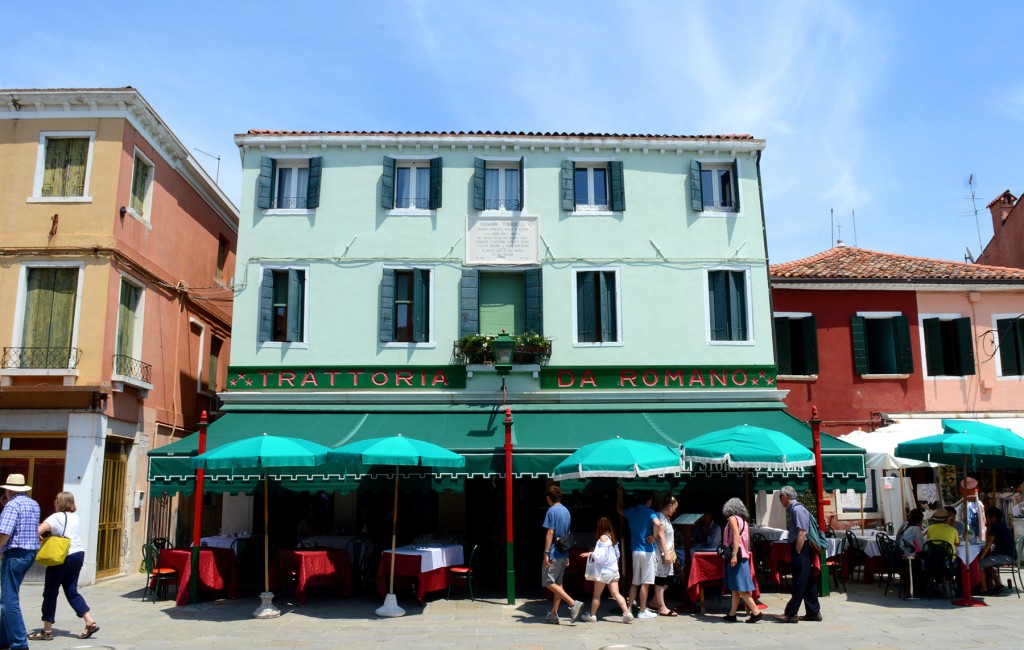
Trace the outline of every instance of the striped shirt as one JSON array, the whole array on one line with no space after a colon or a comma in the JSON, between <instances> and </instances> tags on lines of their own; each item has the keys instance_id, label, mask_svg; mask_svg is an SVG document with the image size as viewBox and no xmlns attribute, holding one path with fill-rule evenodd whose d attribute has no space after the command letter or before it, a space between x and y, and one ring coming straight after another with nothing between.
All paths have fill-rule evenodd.
<instances>
[{"instance_id":1,"label":"striped shirt","mask_svg":"<svg viewBox=\"0 0 1024 650\"><path fill-rule=\"evenodd\" d=\"M23 494L18 494L10 500L0 513L0 533L10 535L8 542L1 548L0 552L5 552L12 548L17 548L29 550L37 550L40 546L38 531L40 516L40 508L37 502Z\"/></svg>"}]
</instances>

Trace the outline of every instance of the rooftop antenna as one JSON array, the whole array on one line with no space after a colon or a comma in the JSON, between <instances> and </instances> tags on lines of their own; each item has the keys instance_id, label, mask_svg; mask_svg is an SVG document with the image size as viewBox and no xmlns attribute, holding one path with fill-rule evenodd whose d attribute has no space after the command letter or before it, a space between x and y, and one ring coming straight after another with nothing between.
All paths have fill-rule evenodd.
<instances>
[{"instance_id":1,"label":"rooftop antenna","mask_svg":"<svg viewBox=\"0 0 1024 650\"><path fill-rule=\"evenodd\" d=\"M858 247L858 243L857 230L856 225L855 210L851 209L851 213L852 217L854 234L854 247Z\"/></svg>"},{"instance_id":2,"label":"rooftop antenna","mask_svg":"<svg viewBox=\"0 0 1024 650\"><path fill-rule=\"evenodd\" d=\"M215 155L198 148L194 148L194 150L205 155L215 159L217 161L217 165L215 179L215 183L219 183L219 169L220 165L221 157L220 155Z\"/></svg>"},{"instance_id":3,"label":"rooftop antenna","mask_svg":"<svg viewBox=\"0 0 1024 650\"><path fill-rule=\"evenodd\" d=\"M980 229L980 223L978 217L978 210L976 201L975 174L971 173L968 177L967 181L970 191L973 209L974 213L979 244L979 250L983 250L984 246L982 240Z\"/></svg>"},{"instance_id":4,"label":"rooftop antenna","mask_svg":"<svg viewBox=\"0 0 1024 650\"><path fill-rule=\"evenodd\" d=\"M830 209L830 248L834 247L835 239L835 230L834 213L834 209Z\"/></svg>"}]
</instances>

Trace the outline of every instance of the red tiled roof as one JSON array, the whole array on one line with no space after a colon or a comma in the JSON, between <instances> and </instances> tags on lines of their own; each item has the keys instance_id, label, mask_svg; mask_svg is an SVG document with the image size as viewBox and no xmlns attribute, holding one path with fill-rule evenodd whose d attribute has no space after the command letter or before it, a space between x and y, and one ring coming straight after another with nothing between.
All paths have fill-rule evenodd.
<instances>
[{"instance_id":1,"label":"red tiled roof","mask_svg":"<svg viewBox=\"0 0 1024 650\"><path fill-rule=\"evenodd\" d=\"M661 135L577 133L480 131L441 131L423 132L401 131L318 131L250 129L246 135L330 135L363 137L384 136L415 137L440 137L451 136L518 137L582 139L649 139L711 141L755 140L752 136L745 134L691 135Z\"/></svg>"},{"instance_id":2,"label":"red tiled roof","mask_svg":"<svg viewBox=\"0 0 1024 650\"><path fill-rule=\"evenodd\" d=\"M872 281L935 282L988 282L997 281L1024 282L1024 270L1011 268L973 264L885 253L847 246L839 246L812 256L794 261L770 265L770 276L772 280Z\"/></svg>"}]
</instances>

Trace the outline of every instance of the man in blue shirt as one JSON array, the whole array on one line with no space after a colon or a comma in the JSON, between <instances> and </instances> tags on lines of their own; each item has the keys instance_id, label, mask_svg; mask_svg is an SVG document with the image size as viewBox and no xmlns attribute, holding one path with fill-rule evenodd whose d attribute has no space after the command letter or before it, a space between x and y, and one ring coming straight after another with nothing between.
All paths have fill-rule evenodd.
<instances>
[{"instance_id":1,"label":"man in blue shirt","mask_svg":"<svg viewBox=\"0 0 1024 650\"><path fill-rule=\"evenodd\" d=\"M635 618L642 619L656 618L657 614L647 609L649 587L655 583L655 573L657 558L653 542L660 532L661 525L657 515L651 507L652 497L649 492L639 495L637 504L625 510L619 510L619 514L624 515L629 524L632 559L632 579L629 594L626 600L629 608L636 600L639 591L639 611Z\"/></svg>"},{"instance_id":2,"label":"man in blue shirt","mask_svg":"<svg viewBox=\"0 0 1024 650\"><path fill-rule=\"evenodd\" d=\"M807 536L810 529L810 513L797 499L797 491L791 486L784 486L779 497L782 504L787 510L788 532L788 540L791 546L791 558L793 569L793 585L792 596L785 607L784 614L778 617L782 622L795 623L802 621L822 621L817 586L812 573L814 555L812 549L807 540ZM802 617L798 616L801 601L805 604L806 614Z\"/></svg>"},{"instance_id":3,"label":"man in blue shirt","mask_svg":"<svg viewBox=\"0 0 1024 650\"><path fill-rule=\"evenodd\" d=\"M562 585L565 569L568 563L568 552L559 549L555 541L569 534L571 522L571 516L567 508L560 503L562 494L559 487L553 485L548 488L546 498L549 506L542 524L546 531L544 547L544 556L542 568L542 585L553 593L553 600L551 609L544 619L544 623L559 624L557 612L561 601L564 600L570 607L572 624L576 622L580 615L583 605L583 601L576 601L567 594Z\"/></svg>"},{"instance_id":4,"label":"man in blue shirt","mask_svg":"<svg viewBox=\"0 0 1024 650\"><path fill-rule=\"evenodd\" d=\"M38 531L40 508L37 502L24 494L32 488L26 484L23 474L10 474L5 484L0 486L5 492L4 499L6 503L0 515L0 552L4 553L0 564L0 647L19 650L28 648L27 632L21 610L19 590L26 574L34 561L36 553L40 546Z\"/></svg>"},{"instance_id":5,"label":"man in blue shirt","mask_svg":"<svg viewBox=\"0 0 1024 650\"><path fill-rule=\"evenodd\" d=\"M985 507L986 527L985 545L979 556L979 567L984 569L983 583L985 592L995 595L999 594L1005 587L1000 581L995 567L1014 564L1014 538L1012 532L1005 522L1003 512L1000 508L993 506Z\"/></svg>"}]
</instances>

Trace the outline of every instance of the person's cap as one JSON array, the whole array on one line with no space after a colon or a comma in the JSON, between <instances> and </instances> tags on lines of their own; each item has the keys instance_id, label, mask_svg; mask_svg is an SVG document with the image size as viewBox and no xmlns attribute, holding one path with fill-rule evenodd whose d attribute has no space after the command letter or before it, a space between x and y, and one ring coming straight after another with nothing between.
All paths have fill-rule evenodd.
<instances>
[{"instance_id":1,"label":"person's cap","mask_svg":"<svg viewBox=\"0 0 1024 650\"><path fill-rule=\"evenodd\" d=\"M17 492L25 492L31 490L31 486L26 484L24 475L19 473L13 473L8 475L6 483L0 486L0 488Z\"/></svg>"}]
</instances>

